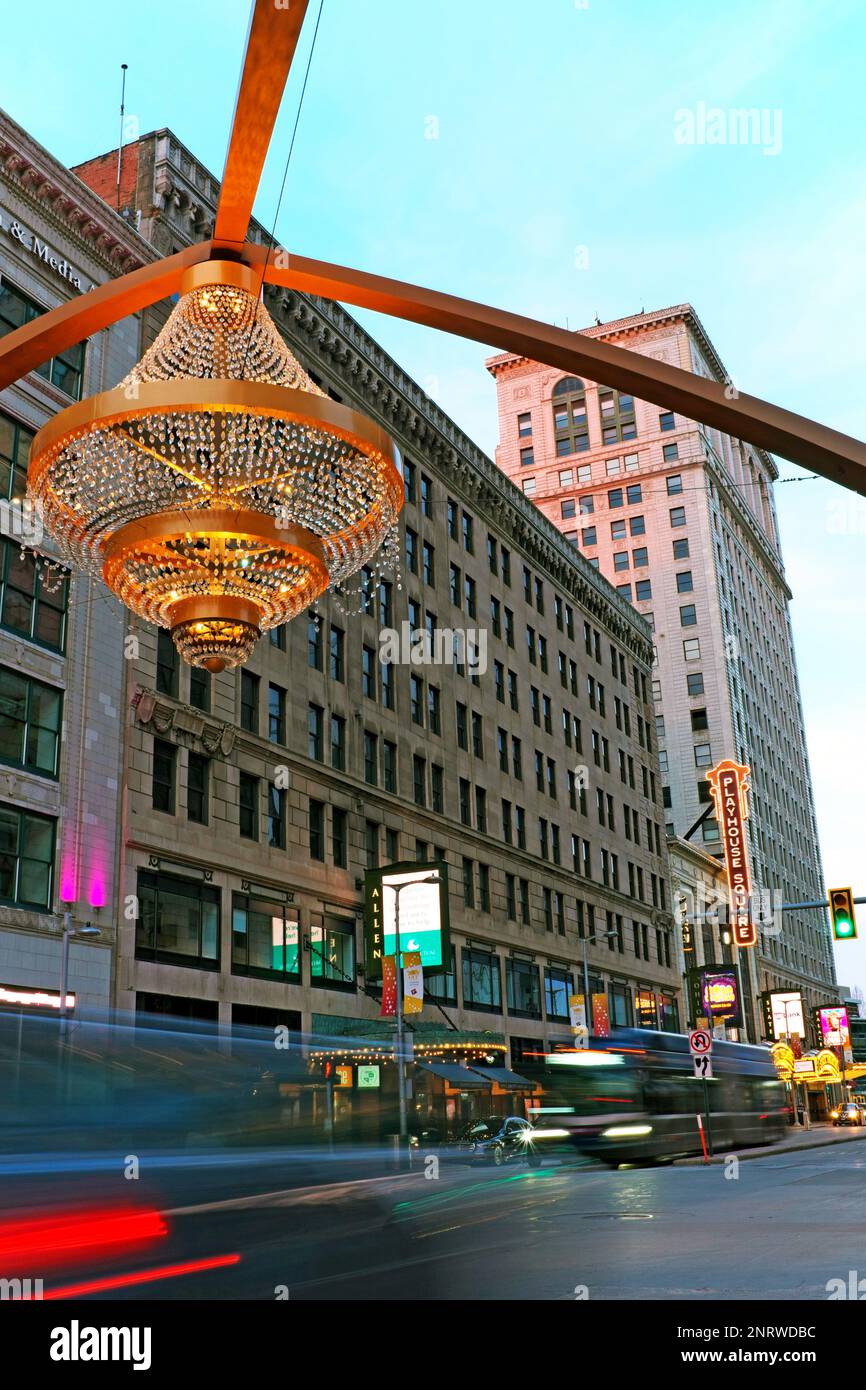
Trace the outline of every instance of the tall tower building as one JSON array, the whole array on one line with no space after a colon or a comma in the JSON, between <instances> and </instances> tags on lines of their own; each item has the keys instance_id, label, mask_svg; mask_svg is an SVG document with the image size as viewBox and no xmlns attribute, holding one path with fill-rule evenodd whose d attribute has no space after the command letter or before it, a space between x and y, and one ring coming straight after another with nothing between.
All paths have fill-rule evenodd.
<instances>
[{"instance_id":1,"label":"tall tower building","mask_svg":"<svg viewBox=\"0 0 866 1390\"><path fill-rule=\"evenodd\" d=\"M497 464L647 620L653 629L656 649L653 688L668 836L687 837L721 857L719 827L711 813L694 828L711 801L705 771L726 756L752 766L751 818L747 826L754 887L776 904L820 900L823 880L788 603L792 596L785 577L772 485L779 471L768 453L667 410L515 355L501 354L486 363L497 384L500 431ZM751 967L743 987L750 992L769 989L801 990L806 1005L825 1004L836 990L832 950L824 915L812 911L778 913L762 924L757 952L745 952ZM587 328L583 333L734 387L693 308L680 305Z\"/></svg>"}]
</instances>

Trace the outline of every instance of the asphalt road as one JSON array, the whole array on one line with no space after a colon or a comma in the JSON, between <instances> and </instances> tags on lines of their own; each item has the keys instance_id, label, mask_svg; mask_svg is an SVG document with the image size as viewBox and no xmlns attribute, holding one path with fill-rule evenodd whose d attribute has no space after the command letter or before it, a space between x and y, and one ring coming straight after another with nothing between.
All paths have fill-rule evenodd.
<instances>
[{"instance_id":1,"label":"asphalt road","mask_svg":"<svg viewBox=\"0 0 866 1390\"><path fill-rule=\"evenodd\" d=\"M586 1163L481 1170L442 1163L438 1176L357 1176L359 1169L317 1173L299 1170L288 1187L284 1168L266 1165L240 1175L230 1167L145 1179L139 1191L167 1214L169 1236L163 1253L147 1252L130 1267L199 1260L229 1254L240 1257L230 1265L147 1284L91 1293L89 1297L202 1299L517 1299L826 1300L828 1280L866 1277L866 1145L848 1143L796 1153L786 1151L727 1167L664 1167L611 1171Z\"/></svg>"}]
</instances>

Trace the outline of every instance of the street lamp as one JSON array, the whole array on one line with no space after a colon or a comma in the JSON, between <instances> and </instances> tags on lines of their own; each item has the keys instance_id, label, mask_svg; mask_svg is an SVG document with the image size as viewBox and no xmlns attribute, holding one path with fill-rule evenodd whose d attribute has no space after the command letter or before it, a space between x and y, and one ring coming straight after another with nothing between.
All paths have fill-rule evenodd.
<instances>
[{"instance_id":1,"label":"street lamp","mask_svg":"<svg viewBox=\"0 0 866 1390\"><path fill-rule=\"evenodd\" d=\"M75 926L72 921L72 915L70 911L65 911L62 942L60 986L60 1033L62 1038L65 1034L65 1029L67 1013L67 992L69 961L69 945L72 937L87 938L101 937L101 929L88 922L80 926Z\"/></svg>"},{"instance_id":2,"label":"street lamp","mask_svg":"<svg viewBox=\"0 0 866 1390\"><path fill-rule=\"evenodd\" d=\"M408 1135L407 1114L407 1103L403 1057L404 1030L403 1023L403 983L400 960L400 893L406 888L424 884L440 884L439 876L430 874L422 878L411 879L397 884L386 884L395 893L395 965L396 987L396 1018L395 1047L397 1070L399 1117L399 1132L401 1149Z\"/></svg>"}]
</instances>

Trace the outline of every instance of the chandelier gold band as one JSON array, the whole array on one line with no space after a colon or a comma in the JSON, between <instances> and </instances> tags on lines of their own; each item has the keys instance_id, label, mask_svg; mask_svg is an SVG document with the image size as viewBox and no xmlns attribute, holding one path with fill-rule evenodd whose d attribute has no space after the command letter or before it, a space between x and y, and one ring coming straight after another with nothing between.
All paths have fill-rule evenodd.
<instances>
[{"instance_id":1,"label":"chandelier gold band","mask_svg":"<svg viewBox=\"0 0 866 1390\"><path fill-rule=\"evenodd\" d=\"M399 451L390 436L370 419L331 398L298 389L258 382L227 379L180 379L137 383L134 394L129 388L116 388L81 401L52 417L37 434L32 445L28 479L31 490L35 490L58 450L78 436L122 422L158 414L192 412L236 412L282 419L317 430L324 429L364 452L372 450L380 454L387 474L386 491L398 496L403 489L399 470Z\"/></svg>"},{"instance_id":2,"label":"chandelier gold band","mask_svg":"<svg viewBox=\"0 0 866 1390\"><path fill-rule=\"evenodd\" d=\"M267 542L276 549L301 551L325 567L325 553L321 541L313 532L294 524L280 526L272 516L257 511L207 508L186 512L157 513L128 523L113 533L106 543L103 552L104 568L119 555L132 548L155 539L162 543L176 538L206 536L224 536L228 538Z\"/></svg>"},{"instance_id":3,"label":"chandelier gold band","mask_svg":"<svg viewBox=\"0 0 866 1390\"><path fill-rule=\"evenodd\" d=\"M213 260L200 262L188 268L181 277L180 288L181 295L211 285L230 285L257 296L261 286L261 275L244 263L221 260Z\"/></svg>"},{"instance_id":4,"label":"chandelier gold band","mask_svg":"<svg viewBox=\"0 0 866 1390\"><path fill-rule=\"evenodd\" d=\"M202 595L180 600L172 605L168 611L169 627L173 628L183 623L224 621L242 623L252 627L258 627L262 618L262 610L260 606L248 600L231 595Z\"/></svg>"}]
</instances>

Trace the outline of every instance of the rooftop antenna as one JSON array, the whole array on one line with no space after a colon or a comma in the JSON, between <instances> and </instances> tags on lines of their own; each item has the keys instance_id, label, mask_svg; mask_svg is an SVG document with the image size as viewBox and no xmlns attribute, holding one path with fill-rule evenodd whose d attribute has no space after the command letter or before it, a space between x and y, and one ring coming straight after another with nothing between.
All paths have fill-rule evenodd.
<instances>
[{"instance_id":1,"label":"rooftop antenna","mask_svg":"<svg viewBox=\"0 0 866 1390\"><path fill-rule=\"evenodd\" d=\"M116 211L120 213L122 159L125 105L125 95L127 64L122 62L121 66L122 74L122 86L120 112L120 133L118 149L116 191Z\"/></svg>"}]
</instances>

